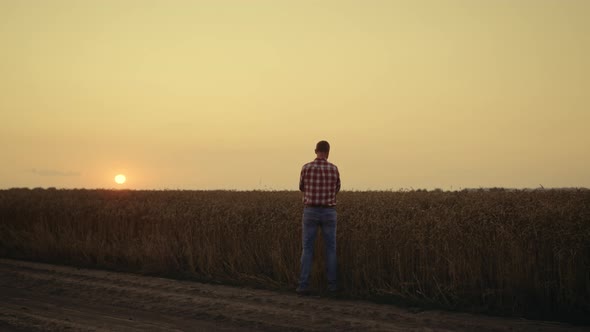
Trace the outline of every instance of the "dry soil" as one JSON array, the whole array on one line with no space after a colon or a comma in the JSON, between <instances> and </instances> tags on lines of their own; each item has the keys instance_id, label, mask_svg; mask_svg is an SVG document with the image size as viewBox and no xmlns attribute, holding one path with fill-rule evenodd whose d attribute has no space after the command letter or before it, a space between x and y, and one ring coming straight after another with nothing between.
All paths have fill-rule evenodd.
<instances>
[{"instance_id":1,"label":"dry soil","mask_svg":"<svg viewBox=\"0 0 590 332\"><path fill-rule=\"evenodd\" d=\"M494 317L434 310L420 312L390 305L382 305L361 301L353 301L312 297L298 297L294 293L269 291L174 280L124 273L68 267L5 259L0 259L0 331L231 331L478 331L585 331L584 327L573 327L566 324Z\"/></svg>"}]
</instances>

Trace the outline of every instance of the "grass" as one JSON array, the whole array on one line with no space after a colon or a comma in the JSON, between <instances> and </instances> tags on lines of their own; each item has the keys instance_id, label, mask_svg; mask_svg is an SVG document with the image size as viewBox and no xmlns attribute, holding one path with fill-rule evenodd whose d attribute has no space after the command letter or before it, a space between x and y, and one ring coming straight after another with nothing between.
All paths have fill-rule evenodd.
<instances>
[{"instance_id":1,"label":"grass","mask_svg":"<svg viewBox=\"0 0 590 332\"><path fill-rule=\"evenodd\" d=\"M347 296L491 313L582 322L588 323L590 315L590 190L560 190L518 191L497 189L489 191L459 191L341 192L338 197L338 242L339 278ZM46 261L65 264L115 269L277 289L294 289L297 282L301 244L301 196L299 192L165 191L9 189L0 191L0 256ZM317 247L311 284L317 288L325 287L322 248Z\"/></svg>"}]
</instances>

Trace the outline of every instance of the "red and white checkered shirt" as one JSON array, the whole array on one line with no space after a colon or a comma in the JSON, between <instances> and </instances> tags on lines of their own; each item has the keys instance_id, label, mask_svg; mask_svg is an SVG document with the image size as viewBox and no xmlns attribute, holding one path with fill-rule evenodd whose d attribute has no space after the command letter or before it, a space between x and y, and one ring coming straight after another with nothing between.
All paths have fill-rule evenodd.
<instances>
[{"instance_id":1,"label":"red and white checkered shirt","mask_svg":"<svg viewBox=\"0 0 590 332\"><path fill-rule=\"evenodd\" d=\"M304 194L303 201L305 205L328 206L336 206L336 194L339 192L341 185L339 173L337 166L329 162L325 159L316 158L313 162L308 163L303 166L301 172L299 188Z\"/></svg>"}]
</instances>

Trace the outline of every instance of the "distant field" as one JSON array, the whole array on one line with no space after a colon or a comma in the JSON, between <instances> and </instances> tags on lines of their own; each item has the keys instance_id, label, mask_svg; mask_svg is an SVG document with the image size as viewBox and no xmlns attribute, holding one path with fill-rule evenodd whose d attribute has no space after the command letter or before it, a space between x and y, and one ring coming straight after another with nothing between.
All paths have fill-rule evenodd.
<instances>
[{"instance_id":1,"label":"distant field","mask_svg":"<svg viewBox=\"0 0 590 332\"><path fill-rule=\"evenodd\" d=\"M497 189L488 191L434 192L419 191L397 192L342 192L338 197L338 248L340 277L347 296L485 312L527 316L537 318L587 321L590 316L590 190L572 190L509 191ZM296 192L54 190L0 189L0 256L180 277L277 289L295 289L299 268L302 197ZM312 283L318 289L324 288L323 253L319 242L317 249Z\"/></svg>"}]
</instances>

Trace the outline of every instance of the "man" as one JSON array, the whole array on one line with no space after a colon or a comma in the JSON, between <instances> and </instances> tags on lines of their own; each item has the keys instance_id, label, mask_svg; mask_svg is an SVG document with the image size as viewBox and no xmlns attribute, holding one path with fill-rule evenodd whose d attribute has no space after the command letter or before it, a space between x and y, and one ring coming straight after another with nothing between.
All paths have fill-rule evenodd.
<instances>
[{"instance_id":1,"label":"man","mask_svg":"<svg viewBox=\"0 0 590 332\"><path fill-rule=\"evenodd\" d=\"M302 243L301 270L297 294L304 295L309 295L309 279L311 272L315 240L318 226L321 230L325 246L326 266L329 291L334 292L338 290L337 279L336 232L337 225L336 196L341 186L339 172L337 166L327 161L331 147L327 141L319 141L315 147L316 159L302 167L299 188L303 193L304 210L302 224Z\"/></svg>"}]
</instances>

